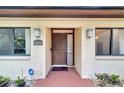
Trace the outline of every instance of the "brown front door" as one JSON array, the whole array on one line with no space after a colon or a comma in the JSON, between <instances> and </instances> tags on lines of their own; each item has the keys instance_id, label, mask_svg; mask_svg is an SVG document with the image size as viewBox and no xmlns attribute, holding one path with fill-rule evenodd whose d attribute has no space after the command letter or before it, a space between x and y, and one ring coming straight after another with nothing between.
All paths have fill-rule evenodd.
<instances>
[{"instance_id":1,"label":"brown front door","mask_svg":"<svg viewBox=\"0 0 124 93\"><path fill-rule=\"evenodd\" d=\"M66 65L67 64L66 60L67 62L67 34L63 33L53 33L52 36L52 64L55 65Z\"/></svg>"}]
</instances>

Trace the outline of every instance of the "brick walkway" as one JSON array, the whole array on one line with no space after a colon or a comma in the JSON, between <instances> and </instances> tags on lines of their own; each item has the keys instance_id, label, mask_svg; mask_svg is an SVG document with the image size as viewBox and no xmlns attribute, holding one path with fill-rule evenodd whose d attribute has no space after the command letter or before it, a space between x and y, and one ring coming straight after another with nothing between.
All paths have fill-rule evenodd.
<instances>
[{"instance_id":1,"label":"brick walkway","mask_svg":"<svg viewBox=\"0 0 124 93\"><path fill-rule=\"evenodd\" d=\"M34 83L33 87L93 87L94 86L92 81L89 79L82 79L78 74L75 69L71 68L69 68L69 71L50 71L50 72L46 79L42 79L36 80L35 85Z\"/></svg>"}]
</instances>

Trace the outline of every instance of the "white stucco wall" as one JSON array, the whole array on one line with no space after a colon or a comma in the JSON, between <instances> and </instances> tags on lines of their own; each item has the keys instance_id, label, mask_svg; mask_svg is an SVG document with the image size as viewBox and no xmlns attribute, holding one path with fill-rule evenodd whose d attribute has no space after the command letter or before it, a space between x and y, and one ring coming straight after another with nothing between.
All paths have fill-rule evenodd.
<instances>
[{"instance_id":1,"label":"white stucco wall","mask_svg":"<svg viewBox=\"0 0 124 93\"><path fill-rule=\"evenodd\" d=\"M47 43L45 43L46 41L46 35L47 35L46 31L47 29L45 28L53 28L57 27L64 28L62 27L76 28L81 28L82 50L82 58L81 56L82 63L81 67L82 71L81 76L82 78L86 77L90 78L94 78L94 73L100 72L115 73L119 74L122 77L120 78L124 78L124 56L118 57L108 56L110 57L102 56L95 56L95 27L124 27L124 19L83 19L79 18L79 19L57 18L58 19L51 18L53 19L47 18L40 18L42 19L36 18L0 18L0 27L12 27L10 26L19 27L31 27L31 56L28 58L23 59L23 57L22 56L19 60L19 57L0 57L0 75L12 76L10 77L15 78L19 75L21 75L21 69L23 69L23 72L24 76L29 77L27 73L28 68L33 67L36 73L35 76L35 78L45 78L46 74L49 71L45 68L47 67L46 60L46 49ZM43 41L43 46L35 46L33 45L34 37L34 33L33 28L37 28L35 27L41 28L41 38ZM92 38L86 38L86 29L88 28L93 28L93 34Z\"/></svg>"},{"instance_id":2,"label":"white stucco wall","mask_svg":"<svg viewBox=\"0 0 124 93\"><path fill-rule=\"evenodd\" d=\"M74 57L75 61L74 59L75 67L80 76L82 75L82 57L81 59L82 55L82 53L81 49L82 51L82 46L81 41L82 43L81 39L82 41L81 36L82 38L81 33L81 28L76 28L74 34L74 43L75 41L74 46Z\"/></svg>"},{"instance_id":3,"label":"white stucco wall","mask_svg":"<svg viewBox=\"0 0 124 93\"><path fill-rule=\"evenodd\" d=\"M46 72L45 73L47 77L49 70L50 72L51 66L51 59L52 61L51 56L51 30L52 29L48 28L46 30L46 36L45 34L46 38L46 57L45 55L46 59L46 62L45 60L46 66Z\"/></svg>"}]
</instances>

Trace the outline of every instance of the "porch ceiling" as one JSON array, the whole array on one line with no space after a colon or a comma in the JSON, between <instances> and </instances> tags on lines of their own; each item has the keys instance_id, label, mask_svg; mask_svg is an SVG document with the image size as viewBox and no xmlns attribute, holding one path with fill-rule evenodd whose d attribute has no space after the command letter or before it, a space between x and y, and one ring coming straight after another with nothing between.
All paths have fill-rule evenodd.
<instances>
[{"instance_id":1,"label":"porch ceiling","mask_svg":"<svg viewBox=\"0 0 124 93\"><path fill-rule=\"evenodd\" d=\"M34 6L13 6L15 7L11 6L2 6L4 7L0 7L0 17L30 17L47 18L124 18L124 7L80 7L82 6L78 7L51 7L45 6L47 7L39 6L40 7Z\"/></svg>"}]
</instances>

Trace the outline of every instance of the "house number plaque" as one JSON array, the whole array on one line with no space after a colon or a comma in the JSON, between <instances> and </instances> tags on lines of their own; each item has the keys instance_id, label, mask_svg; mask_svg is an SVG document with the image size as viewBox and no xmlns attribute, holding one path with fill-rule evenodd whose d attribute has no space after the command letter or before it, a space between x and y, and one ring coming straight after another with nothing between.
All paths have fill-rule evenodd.
<instances>
[{"instance_id":1,"label":"house number plaque","mask_svg":"<svg viewBox=\"0 0 124 93\"><path fill-rule=\"evenodd\" d=\"M34 40L34 44L35 46L39 46L43 45L43 41L41 40Z\"/></svg>"}]
</instances>

